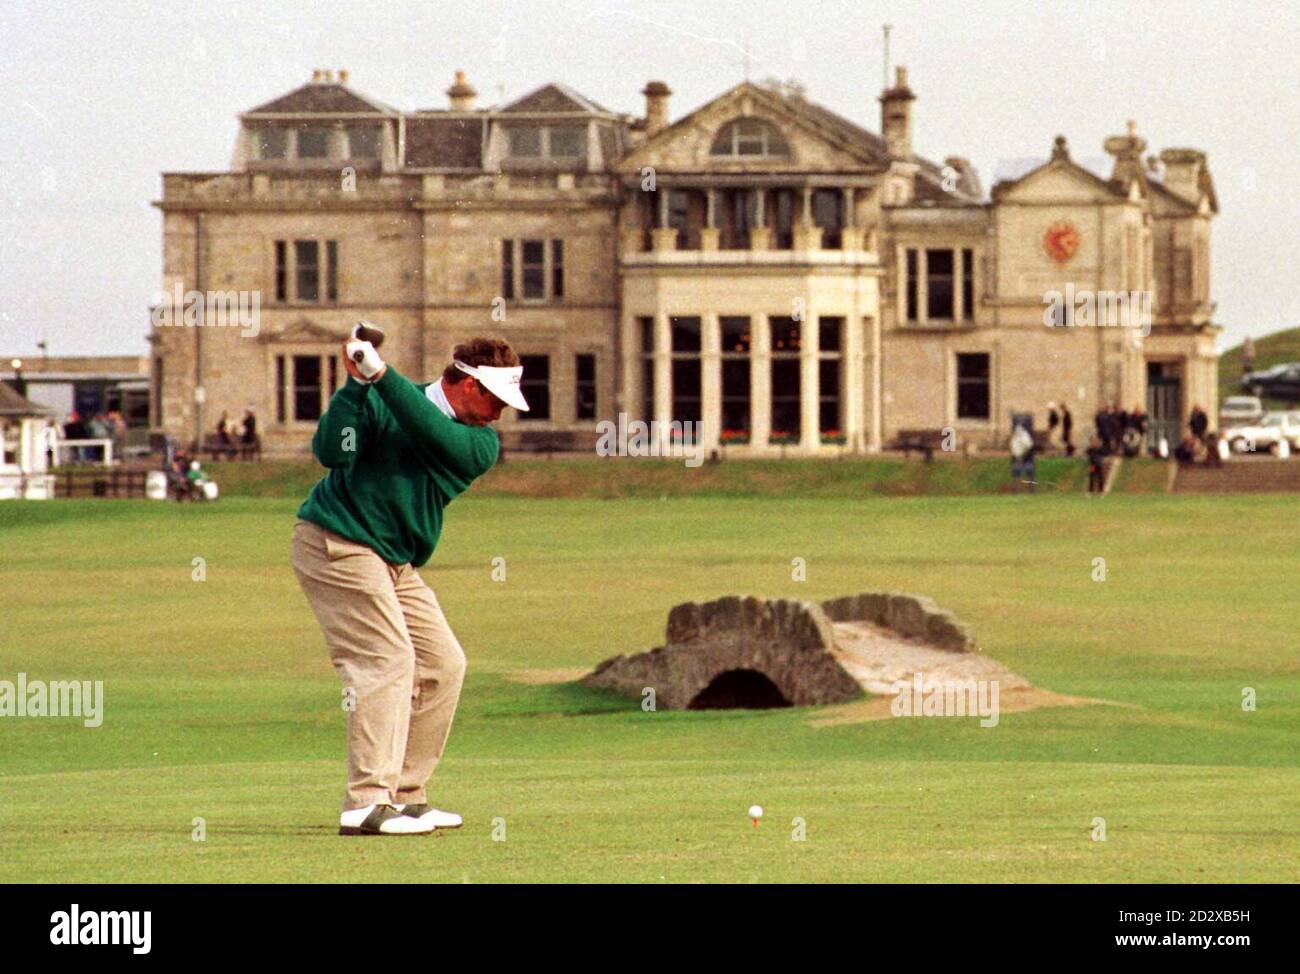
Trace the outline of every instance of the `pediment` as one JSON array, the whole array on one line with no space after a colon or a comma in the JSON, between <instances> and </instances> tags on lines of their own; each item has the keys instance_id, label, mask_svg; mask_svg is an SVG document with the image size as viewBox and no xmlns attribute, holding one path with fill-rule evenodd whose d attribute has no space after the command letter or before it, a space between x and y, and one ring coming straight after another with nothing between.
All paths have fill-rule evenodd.
<instances>
[{"instance_id":1,"label":"pediment","mask_svg":"<svg viewBox=\"0 0 1300 974\"><path fill-rule=\"evenodd\" d=\"M267 343L282 344L342 343L348 337L346 331L337 331L319 324L306 317L301 317L284 328L279 330L262 329L259 334L259 340Z\"/></svg>"},{"instance_id":2,"label":"pediment","mask_svg":"<svg viewBox=\"0 0 1300 974\"><path fill-rule=\"evenodd\" d=\"M619 171L633 175L648 166L664 172L688 172L881 171L888 165L880 138L820 106L746 82L727 92L649 138L621 161ZM774 126L789 148L789 157L755 156L719 156L711 153L716 137L725 127L736 120L757 119Z\"/></svg>"},{"instance_id":3,"label":"pediment","mask_svg":"<svg viewBox=\"0 0 1300 974\"><path fill-rule=\"evenodd\" d=\"M1113 185L1067 159L1054 159L1015 181L1001 184L995 191L994 198L997 203L1070 204L1112 203L1126 199L1141 200L1141 189L1135 181L1126 191L1118 191Z\"/></svg>"}]
</instances>

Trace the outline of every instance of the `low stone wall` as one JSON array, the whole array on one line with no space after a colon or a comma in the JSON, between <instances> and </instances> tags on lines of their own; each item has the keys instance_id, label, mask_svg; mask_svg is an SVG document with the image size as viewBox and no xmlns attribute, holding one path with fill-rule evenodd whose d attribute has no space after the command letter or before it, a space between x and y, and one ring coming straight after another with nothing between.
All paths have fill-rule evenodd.
<instances>
[{"instance_id":1,"label":"low stone wall","mask_svg":"<svg viewBox=\"0 0 1300 974\"><path fill-rule=\"evenodd\" d=\"M765 675L789 703L796 706L844 702L863 694L856 680L843 669L833 655L834 632L831 620L817 603L793 600L767 600L733 596L706 603L684 603L673 608L669 615L665 645L648 652L606 660L581 681L586 685L611 689L639 697L647 687L654 689L657 709L684 709L719 676L735 670L751 670Z\"/></svg>"},{"instance_id":2,"label":"low stone wall","mask_svg":"<svg viewBox=\"0 0 1300 974\"><path fill-rule=\"evenodd\" d=\"M927 596L893 592L866 592L821 603L821 609L832 622L866 622L888 628L901 635L920 639L937 648L957 652L978 652L978 647L969 628L950 612L943 609Z\"/></svg>"}]
</instances>

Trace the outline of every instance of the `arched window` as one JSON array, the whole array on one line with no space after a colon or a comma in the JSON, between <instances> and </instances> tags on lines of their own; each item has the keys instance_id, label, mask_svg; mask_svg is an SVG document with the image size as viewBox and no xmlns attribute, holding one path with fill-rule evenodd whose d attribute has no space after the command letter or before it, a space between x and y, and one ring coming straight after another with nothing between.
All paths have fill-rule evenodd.
<instances>
[{"instance_id":1,"label":"arched window","mask_svg":"<svg viewBox=\"0 0 1300 974\"><path fill-rule=\"evenodd\" d=\"M790 152L788 144L778 129L770 123L756 118L742 118L725 125L716 136L711 149L712 156L733 157L789 157Z\"/></svg>"}]
</instances>

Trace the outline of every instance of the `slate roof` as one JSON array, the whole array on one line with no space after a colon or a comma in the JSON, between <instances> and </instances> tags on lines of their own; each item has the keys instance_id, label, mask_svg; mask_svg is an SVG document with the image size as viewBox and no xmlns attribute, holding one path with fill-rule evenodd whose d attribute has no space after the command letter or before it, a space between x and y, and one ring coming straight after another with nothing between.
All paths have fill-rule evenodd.
<instances>
[{"instance_id":1,"label":"slate roof","mask_svg":"<svg viewBox=\"0 0 1300 974\"><path fill-rule=\"evenodd\" d=\"M553 82L542 86L506 105L500 110L500 114L525 113L569 113L576 112L606 114L613 114L607 109L568 86Z\"/></svg>"},{"instance_id":2,"label":"slate roof","mask_svg":"<svg viewBox=\"0 0 1300 974\"><path fill-rule=\"evenodd\" d=\"M310 82L244 114L249 115L294 113L347 114L390 114L396 111L379 102L359 94L339 83Z\"/></svg>"},{"instance_id":3,"label":"slate roof","mask_svg":"<svg viewBox=\"0 0 1300 974\"><path fill-rule=\"evenodd\" d=\"M56 411L50 407L34 403L17 393L8 383L0 382L0 415L7 416L53 416Z\"/></svg>"},{"instance_id":4,"label":"slate roof","mask_svg":"<svg viewBox=\"0 0 1300 974\"><path fill-rule=\"evenodd\" d=\"M464 116L440 117L436 114L408 116L406 123L406 167L422 168L480 169L482 165L483 117L468 117Z\"/></svg>"}]
</instances>

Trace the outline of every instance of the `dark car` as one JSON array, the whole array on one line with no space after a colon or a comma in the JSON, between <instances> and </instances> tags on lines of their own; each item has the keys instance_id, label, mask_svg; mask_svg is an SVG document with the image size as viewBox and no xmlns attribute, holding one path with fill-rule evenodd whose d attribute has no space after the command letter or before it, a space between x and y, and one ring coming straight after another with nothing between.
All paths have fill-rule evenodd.
<instances>
[{"instance_id":1,"label":"dark car","mask_svg":"<svg viewBox=\"0 0 1300 974\"><path fill-rule=\"evenodd\" d=\"M1249 373L1242 378L1241 387L1250 391L1255 395L1296 402L1300 401L1300 363L1284 363L1260 371Z\"/></svg>"}]
</instances>

